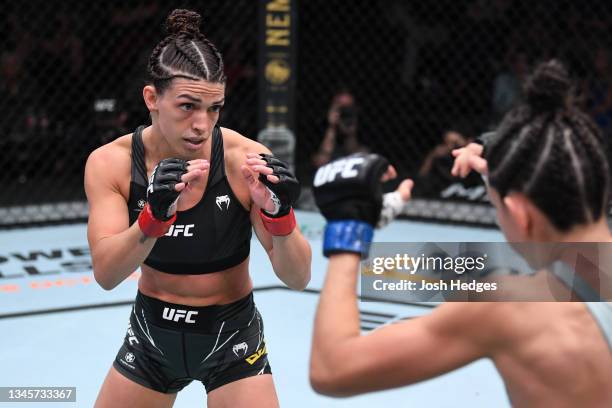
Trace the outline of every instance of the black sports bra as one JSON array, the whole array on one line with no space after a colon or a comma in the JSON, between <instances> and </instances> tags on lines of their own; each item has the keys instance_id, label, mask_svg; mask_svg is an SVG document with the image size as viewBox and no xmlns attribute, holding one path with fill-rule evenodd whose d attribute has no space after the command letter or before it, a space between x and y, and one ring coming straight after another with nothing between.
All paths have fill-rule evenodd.
<instances>
[{"instance_id":1,"label":"black sports bra","mask_svg":"<svg viewBox=\"0 0 612 408\"><path fill-rule=\"evenodd\" d=\"M211 160L207 186L202 198L193 208L177 212L177 219L166 235L158 239L149 256L145 259L144 264L160 271L171 274L203 274L221 271L236 265L245 260L249 255L252 230L249 214L243 207L234 194L225 174L223 140L220 128L216 126L213 132ZM130 192L128 201L130 225L137 220L139 213L146 203L147 175L145 163L145 154L142 133L144 126L140 126L134 131L132 139L132 158Z\"/></svg>"}]
</instances>

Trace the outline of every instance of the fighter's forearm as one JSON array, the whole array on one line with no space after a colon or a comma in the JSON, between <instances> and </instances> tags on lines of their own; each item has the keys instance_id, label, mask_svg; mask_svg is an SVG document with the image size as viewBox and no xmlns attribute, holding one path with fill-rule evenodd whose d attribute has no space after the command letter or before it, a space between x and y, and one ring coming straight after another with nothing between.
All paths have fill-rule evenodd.
<instances>
[{"instance_id":1,"label":"fighter's forearm","mask_svg":"<svg viewBox=\"0 0 612 408\"><path fill-rule=\"evenodd\" d=\"M92 257L94 273L94 277L101 287L107 290L111 290L125 279L137 269L148 255L156 242L156 238L145 236L136 222L130 228L120 233L100 240L92 246Z\"/></svg>"},{"instance_id":2,"label":"fighter's forearm","mask_svg":"<svg viewBox=\"0 0 612 408\"><path fill-rule=\"evenodd\" d=\"M277 276L289 287L296 290L302 290L306 287L310 280L311 274L311 249L309 243L296 228L292 233L286 236L273 236L273 248L271 252L271 260L273 268Z\"/></svg>"}]
</instances>

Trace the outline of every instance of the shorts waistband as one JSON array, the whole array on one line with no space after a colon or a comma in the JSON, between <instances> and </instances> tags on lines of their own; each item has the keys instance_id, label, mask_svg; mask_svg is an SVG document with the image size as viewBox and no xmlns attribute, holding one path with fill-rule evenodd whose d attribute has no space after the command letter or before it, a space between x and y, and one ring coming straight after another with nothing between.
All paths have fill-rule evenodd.
<instances>
[{"instance_id":1,"label":"shorts waistband","mask_svg":"<svg viewBox=\"0 0 612 408\"><path fill-rule=\"evenodd\" d=\"M196 306L184 305L166 302L146 295L139 291L136 297L135 308L137 313L144 313L148 321L159 326L173 329L203 332L218 332L223 324L224 330L243 325L256 311L252 292L243 298L231 303L222 305Z\"/></svg>"}]
</instances>

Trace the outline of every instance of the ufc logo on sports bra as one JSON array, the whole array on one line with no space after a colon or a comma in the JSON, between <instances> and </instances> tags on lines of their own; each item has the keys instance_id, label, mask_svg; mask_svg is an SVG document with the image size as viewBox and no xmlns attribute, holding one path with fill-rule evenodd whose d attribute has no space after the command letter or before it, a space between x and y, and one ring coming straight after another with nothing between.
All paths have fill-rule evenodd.
<instances>
[{"instance_id":1,"label":"ufc logo on sports bra","mask_svg":"<svg viewBox=\"0 0 612 408\"><path fill-rule=\"evenodd\" d=\"M194 224L190 224L186 225L171 225L169 230L168 231L165 235L166 236L176 237L180 236L189 237L194 236L192 235L194 234L189 231L196 225Z\"/></svg>"},{"instance_id":2,"label":"ufc logo on sports bra","mask_svg":"<svg viewBox=\"0 0 612 408\"><path fill-rule=\"evenodd\" d=\"M316 173L314 180L314 186L317 187L335 180L339 174L341 178L347 179L355 177L360 173L354 167L363 164L365 158L359 157L355 158L351 158L341 159L321 167L319 169Z\"/></svg>"},{"instance_id":3,"label":"ufc logo on sports bra","mask_svg":"<svg viewBox=\"0 0 612 408\"><path fill-rule=\"evenodd\" d=\"M199 313L196 311L188 311L180 309L176 309L165 307L163 311L163 316L162 314L163 319L172 321L177 322L182 319L184 319L186 323L195 323L197 322L191 318Z\"/></svg>"}]
</instances>

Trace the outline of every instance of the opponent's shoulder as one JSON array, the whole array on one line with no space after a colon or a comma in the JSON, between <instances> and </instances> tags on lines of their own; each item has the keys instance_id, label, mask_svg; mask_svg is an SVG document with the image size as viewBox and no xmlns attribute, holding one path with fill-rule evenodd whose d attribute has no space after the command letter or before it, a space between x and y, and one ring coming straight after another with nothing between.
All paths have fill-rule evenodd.
<instances>
[{"instance_id":1,"label":"opponent's shoulder","mask_svg":"<svg viewBox=\"0 0 612 408\"><path fill-rule=\"evenodd\" d=\"M433 330L453 336L468 337L474 340L479 340L485 342L491 342L491 334L496 333L499 326L499 322L504 320L507 312L498 303L490 302L447 302L437 307L428 317L428 324Z\"/></svg>"},{"instance_id":2,"label":"opponent's shoulder","mask_svg":"<svg viewBox=\"0 0 612 408\"><path fill-rule=\"evenodd\" d=\"M270 150L262 144L256 141L242 135L234 130L227 128L221 128L224 142L224 148L226 152L226 155L237 156L245 156L243 155L249 152L258 153L270 153Z\"/></svg>"}]
</instances>

